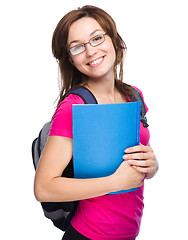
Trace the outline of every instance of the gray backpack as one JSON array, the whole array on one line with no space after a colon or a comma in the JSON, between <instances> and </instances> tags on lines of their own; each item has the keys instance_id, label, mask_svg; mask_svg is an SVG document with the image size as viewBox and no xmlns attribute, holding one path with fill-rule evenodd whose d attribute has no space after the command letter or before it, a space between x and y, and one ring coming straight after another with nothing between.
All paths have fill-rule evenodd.
<instances>
[{"instance_id":1,"label":"gray backpack","mask_svg":"<svg viewBox=\"0 0 188 240\"><path fill-rule=\"evenodd\" d=\"M54 225L63 231L65 231L69 225L70 222L77 208L78 202L79 201L74 201L72 202L43 202L41 203L42 207L45 217L46 217L52 221ZM36 170L41 154L45 146L51 126L51 121L48 121L43 127L40 132L38 137L33 141L32 146L32 153L33 163L35 170ZM97 102L94 96L87 88L83 87L79 87L69 92L69 94L74 94L80 96L86 104L97 104ZM65 169L62 174L63 177L67 177L72 178L74 177L73 170L73 165L71 160L68 165Z\"/></svg>"}]
</instances>

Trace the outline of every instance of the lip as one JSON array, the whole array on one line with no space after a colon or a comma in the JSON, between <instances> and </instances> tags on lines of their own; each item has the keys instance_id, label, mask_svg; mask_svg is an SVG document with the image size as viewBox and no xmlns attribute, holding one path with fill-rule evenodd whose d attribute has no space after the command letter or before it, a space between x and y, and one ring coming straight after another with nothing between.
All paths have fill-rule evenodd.
<instances>
[{"instance_id":1,"label":"lip","mask_svg":"<svg viewBox=\"0 0 188 240\"><path fill-rule=\"evenodd\" d=\"M97 58L87 63L88 66L90 66L90 67L96 67L100 65L103 63L105 56L101 56L101 57ZM96 61L98 61L97 63ZM96 63L94 63L95 61ZM100 60L101 59L101 60ZM99 60L100 60L100 61ZM92 64L93 63L93 64Z\"/></svg>"}]
</instances>

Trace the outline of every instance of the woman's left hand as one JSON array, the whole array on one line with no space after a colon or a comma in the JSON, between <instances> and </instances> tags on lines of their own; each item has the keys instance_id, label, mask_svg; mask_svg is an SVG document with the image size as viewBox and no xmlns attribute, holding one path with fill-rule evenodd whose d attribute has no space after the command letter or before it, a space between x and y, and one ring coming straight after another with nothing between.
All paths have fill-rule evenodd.
<instances>
[{"instance_id":1,"label":"woman's left hand","mask_svg":"<svg viewBox=\"0 0 188 240\"><path fill-rule=\"evenodd\" d=\"M151 178L154 176L158 169L158 163L155 155L151 146L145 146L141 144L140 145L128 148L125 151L126 154L123 157L129 164L137 170L141 172L146 174L146 178Z\"/></svg>"}]
</instances>

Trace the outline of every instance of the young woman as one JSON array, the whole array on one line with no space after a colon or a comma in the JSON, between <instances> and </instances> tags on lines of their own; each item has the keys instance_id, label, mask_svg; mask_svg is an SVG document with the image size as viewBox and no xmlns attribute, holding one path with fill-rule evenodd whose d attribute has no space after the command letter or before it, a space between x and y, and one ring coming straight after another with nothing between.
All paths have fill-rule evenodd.
<instances>
[{"instance_id":1,"label":"young woman","mask_svg":"<svg viewBox=\"0 0 188 240\"><path fill-rule=\"evenodd\" d=\"M123 58L126 50L126 46L117 31L115 23L111 17L104 10L91 6L85 6L77 10L74 10L65 15L58 24L54 32L52 43L52 51L59 64L63 84L60 96L58 107L54 115L48 140L42 155L37 169L34 188L36 199L41 202L60 202L80 200L76 213L71 221L71 225L65 233L62 239L89 239L102 240L109 239L113 240L134 239L138 236L143 209L143 190L144 178L152 178L157 171L158 167L157 161L152 149L149 145L149 130L140 123L140 145L125 149L126 154L122 157L125 159L116 171L110 176L92 179L77 179L61 177L62 173L72 158L73 153L72 132L72 104L84 104L83 100L78 96L70 95L64 99L64 95L75 85L82 85L89 89L93 94L99 104L118 103L124 103L130 100L134 93L133 89L130 85L123 83ZM107 193L121 190L125 190L138 187L137 191L120 194L107 195ZM119 78L117 72L117 65L120 65Z\"/></svg>"}]
</instances>

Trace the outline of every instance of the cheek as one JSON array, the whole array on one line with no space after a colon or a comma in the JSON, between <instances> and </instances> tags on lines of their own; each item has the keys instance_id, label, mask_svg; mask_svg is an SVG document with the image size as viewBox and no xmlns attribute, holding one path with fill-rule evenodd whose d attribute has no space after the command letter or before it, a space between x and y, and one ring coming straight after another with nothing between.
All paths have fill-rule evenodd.
<instances>
[{"instance_id":1,"label":"cheek","mask_svg":"<svg viewBox=\"0 0 188 240\"><path fill-rule=\"evenodd\" d=\"M114 47L113 49L113 53L112 53L114 61L115 64L116 58L116 53Z\"/></svg>"},{"instance_id":2,"label":"cheek","mask_svg":"<svg viewBox=\"0 0 188 240\"><path fill-rule=\"evenodd\" d=\"M112 41L109 41L109 42L106 47L106 50L110 55L113 61L114 63L116 59L116 54L115 49L113 45Z\"/></svg>"},{"instance_id":3,"label":"cheek","mask_svg":"<svg viewBox=\"0 0 188 240\"><path fill-rule=\"evenodd\" d=\"M86 69L87 67L84 63L84 59L80 58L80 55L79 58L76 58L72 59L74 67L80 72L83 74L87 74Z\"/></svg>"},{"instance_id":4,"label":"cheek","mask_svg":"<svg viewBox=\"0 0 188 240\"><path fill-rule=\"evenodd\" d=\"M78 70L80 68L83 62L83 60L80 56L78 57L74 57L70 59L70 61Z\"/></svg>"}]
</instances>

